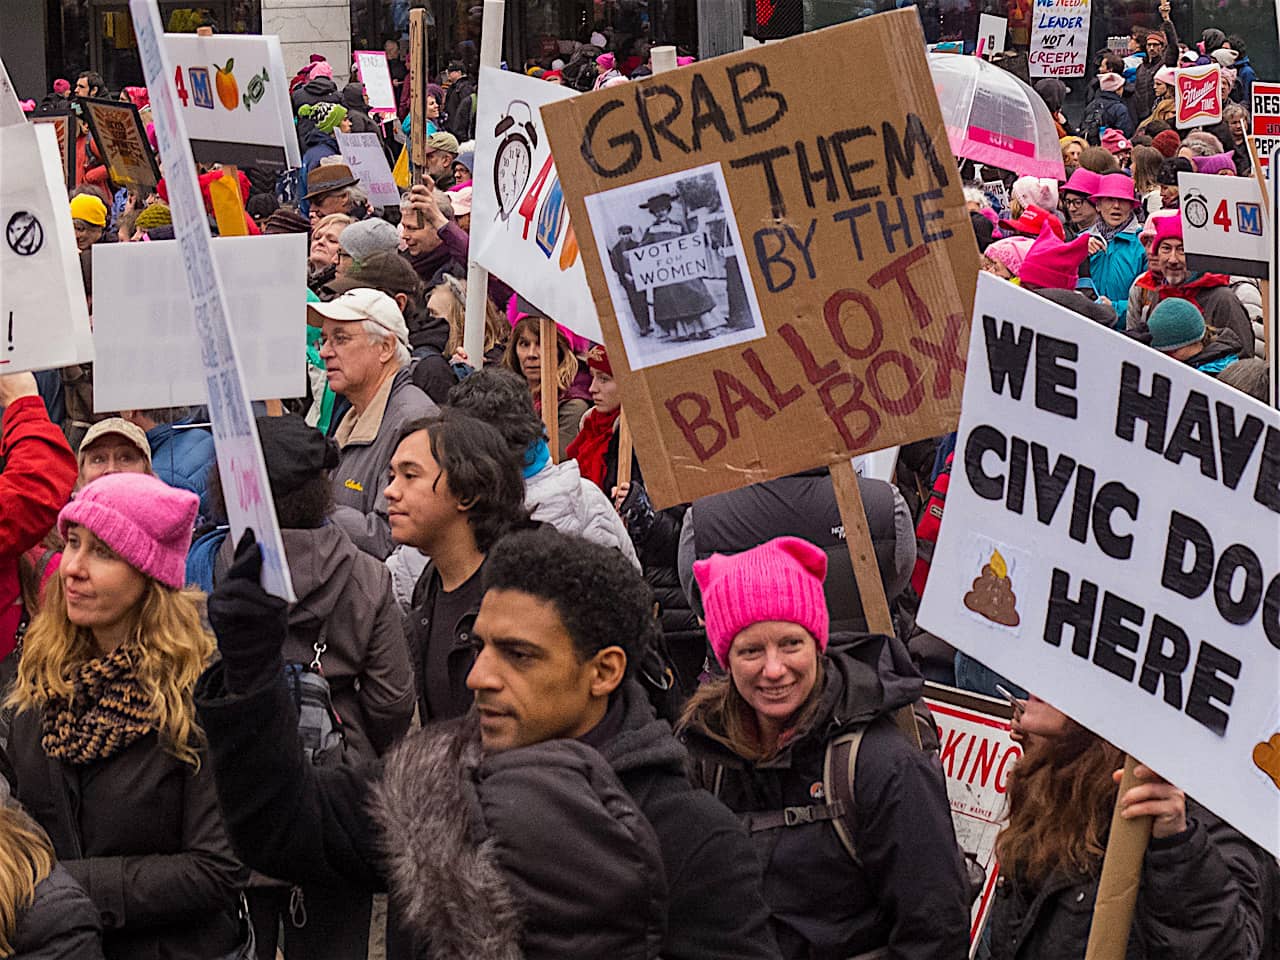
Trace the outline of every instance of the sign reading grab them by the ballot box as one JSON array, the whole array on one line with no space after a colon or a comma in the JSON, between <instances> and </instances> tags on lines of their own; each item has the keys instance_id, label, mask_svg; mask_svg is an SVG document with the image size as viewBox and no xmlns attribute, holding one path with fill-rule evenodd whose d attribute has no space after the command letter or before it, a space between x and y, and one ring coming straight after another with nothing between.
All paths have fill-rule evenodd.
<instances>
[{"instance_id":1,"label":"sign reading grab them by the ballot box","mask_svg":"<svg viewBox=\"0 0 1280 960\"><path fill-rule=\"evenodd\" d=\"M979 278L963 407L946 512L918 620L922 626L1034 693L1153 769L1273 854L1280 853L1280 480L1280 413L1174 359L993 277Z\"/></svg>"},{"instance_id":2,"label":"sign reading grab them by the ballot box","mask_svg":"<svg viewBox=\"0 0 1280 960\"><path fill-rule=\"evenodd\" d=\"M682 68L541 108L613 368L620 379L648 490L658 504L684 501L954 429L959 414L977 250L930 77L918 16L903 9ZM876 97L816 97L814 91L871 89Z\"/></svg>"}]
</instances>

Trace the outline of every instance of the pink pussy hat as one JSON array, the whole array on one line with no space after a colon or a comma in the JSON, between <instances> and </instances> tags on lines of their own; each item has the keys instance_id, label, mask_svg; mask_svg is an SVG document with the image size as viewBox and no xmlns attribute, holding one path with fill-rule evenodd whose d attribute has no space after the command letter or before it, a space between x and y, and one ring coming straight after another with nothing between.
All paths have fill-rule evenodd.
<instances>
[{"instance_id":1,"label":"pink pussy hat","mask_svg":"<svg viewBox=\"0 0 1280 960\"><path fill-rule=\"evenodd\" d=\"M65 538L70 524L84 526L135 569L176 590L184 586L186 556L190 546L199 500L195 493L172 487L150 474L119 473L103 476L86 485L59 513L57 524L59 534Z\"/></svg>"},{"instance_id":2,"label":"pink pussy hat","mask_svg":"<svg viewBox=\"0 0 1280 960\"><path fill-rule=\"evenodd\" d=\"M811 542L795 537L780 537L741 553L730 555L715 554L694 564L694 573L702 595L707 636L713 652L722 667L727 667L729 651L737 635L754 623L769 621L791 622L802 626L814 636L820 652L825 651L829 636L829 617L823 586L827 568L826 554Z\"/></svg>"},{"instance_id":3,"label":"pink pussy hat","mask_svg":"<svg viewBox=\"0 0 1280 960\"><path fill-rule=\"evenodd\" d=\"M1077 285L1080 265L1088 254L1089 234L1082 234L1070 242L1064 243L1046 226L1024 257L1019 278L1023 284L1041 288L1074 290Z\"/></svg>"}]
</instances>

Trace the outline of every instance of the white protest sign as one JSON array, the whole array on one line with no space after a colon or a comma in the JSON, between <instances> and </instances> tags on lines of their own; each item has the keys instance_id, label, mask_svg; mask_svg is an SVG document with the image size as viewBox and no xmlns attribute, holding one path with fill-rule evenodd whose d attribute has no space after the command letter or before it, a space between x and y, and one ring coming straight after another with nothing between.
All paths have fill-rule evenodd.
<instances>
[{"instance_id":1,"label":"white protest sign","mask_svg":"<svg viewBox=\"0 0 1280 960\"><path fill-rule=\"evenodd\" d=\"M3 61L0 59L0 127L26 122L26 118Z\"/></svg>"},{"instance_id":2,"label":"white protest sign","mask_svg":"<svg viewBox=\"0 0 1280 960\"><path fill-rule=\"evenodd\" d=\"M166 84L176 99L189 135L192 154L198 162L256 166L276 170L301 166L301 157L293 122L288 83L278 36L201 36L185 34L165 34L163 42L173 70L166 72Z\"/></svg>"},{"instance_id":3,"label":"white protest sign","mask_svg":"<svg viewBox=\"0 0 1280 960\"><path fill-rule=\"evenodd\" d=\"M540 106L575 96L570 88L487 66L480 68L470 256L476 263L514 284L521 295L552 319L593 342L602 342L603 337L540 112Z\"/></svg>"},{"instance_id":4,"label":"white protest sign","mask_svg":"<svg viewBox=\"0 0 1280 960\"><path fill-rule=\"evenodd\" d=\"M1007 29L1007 18L984 13L980 14L977 39L975 52L977 56L990 57L1004 51L1006 43Z\"/></svg>"},{"instance_id":5,"label":"white protest sign","mask_svg":"<svg viewBox=\"0 0 1280 960\"><path fill-rule=\"evenodd\" d=\"M287 600L295 599L264 461L227 308L184 121L174 90L165 81L172 76L171 63L161 42L162 28L156 0L130 0L130 9L153 110L155 128L164 164L174 228L181 251L199 341L217 456L233 539L238 541L245 528L253 529L262 552L262 586L268 591Z\"/></svg>"},{"instance_id":6,"label":"white protest sign","mask_svg":"<svg viewBox=\"0 0 1280 960\"><path fill-rule=\"evenodd\" d=\"M208 397L201 361L201 352L178 242L103 244L94 249L94 401L96 412L205 404ZM212 251L227 292L227 303L251 400L300 397L306 393L305 366L283 362L281 358L305 356L306 344L305 292L307 244L304 235L214 238ZM139 285L136 278L146 276L147 284Z\"/></svg>"},{"instance_id":7,"label":"white protest sign","mask_svg":"<svg viewBox=\"0 0 1280 960\"><path fill-rule=\"evenodd\" d=\"M710 273L710 243L705 233L699 231L625 250L624 256L632 281L637 289L647 291L657 287L705 277Z\"/></svg>"},{"instance_id":8,"label":"white protest sign","mask_svg":"<svg viewBox=\"0 0 1280 960\"><path fill-rule=\"evenodd\" d=\"M364 86L369 106L372 111L396 113L398 105L385 53L381 51L360 50L354 52L353 56L360 81Z\"/></svg>"},{"instance_id":9,"label":"white protest sign","mask_svg":"<svg viewBox=\"0 0 1280 960\"><path fill-rule=\"evenodd\" d=\"M1269 239L1266 235L1261 194L1257 181L1252 177L1242 177L1179 173L1178 181L1182 213L1184 245L1188 266L1191 270L1266 278L1268 273Z\"/></svg>"},{"instance_id":10,"label":"white protest sign","mask_svg":"<svg viewBox=\"0 0 1280 960\"><path fill-rule=\"evenodd\" d=\"M63 179L61 155L52 125L21 123L0 127L0 216L5 242L0 247L0 373L48 369L91 361L93 357L89 320L72 222Z\"/></svg>"},{"instance_id":11,"label":"white protest sign","mask_svg":"<svg viewBox=\"0 0 1280 960\"><path fill-rule=\"evenodd\" d=\"M1269 241L1268 258L1269 262L1268 307L1264 339L1269 372L1270 406L1280 410L1280 163L1271 165L1268 171L1267 202Z\"/></svg>"},{"instance_id":12,"label":"white protest sign","mask_svg":"<svg viewBox=\"0 0 1280 960\"><path fill-rule=\"evenodd\" d=\"M1271 157L1280 147L1280 84L1255 81L1251 89L1252 108L1251 113L1252 133L1255 139L1260 165L1265 169L1268 165Z\"/></svg>"},{"instance_id":13,"label":"white protest sign","mask_svg":"<svg viewBox=\"0 0 1280 960\"><path fill-rule=\"evenodd\" d=\"M979 277L955 462L929 583L918 618L923 627L1029 690L1156 771L1272 853L1280 853L1280 489L1280 413L1159 352L989 275Z\"/></svg>"},{"instance_id":14,"label":"white protest sign","mask_svg":"<svg viewBox=\"0 0 1280 960\"><path fill-rule=\"evenodd\" d=\"M400 201L400 191L396 184L378 135L374 133L338 133L336 136L342 156L368 195L373 207L397 206Z\"/></svg>"},{"instance_id":15,"label":"white protest sign","mask_svg":"<svg viewBox=\"0 0 1280 960\"><path fill-rule=\"evenodd\" d=\"M996 856L996 841L1006 814L1006 793L1010 771L1022 754L1022 748L1010 738L1011 710L1008 704L984 696L934 684L926 683L925 700L939 729L940 759L944 771L957 841L964 852L973 854L986 872L987 880L971 911L970 956L975 954L980 943L980 934L992 905L999 872Z\"/></svg>"},{"instance_id":16,"label":"white protest sign","mask_svg":"<svg viewBox=\"0 0 1280 960\"><path fill-rule=\"evenodd\" d=\"M1088 58L1091 8L1089 0L1035 0L1032 12L1033 17L1030 48L1028 56L1029 74L1032 78L1081 76L1085 75Z\"/></svg>"}]
</instances>

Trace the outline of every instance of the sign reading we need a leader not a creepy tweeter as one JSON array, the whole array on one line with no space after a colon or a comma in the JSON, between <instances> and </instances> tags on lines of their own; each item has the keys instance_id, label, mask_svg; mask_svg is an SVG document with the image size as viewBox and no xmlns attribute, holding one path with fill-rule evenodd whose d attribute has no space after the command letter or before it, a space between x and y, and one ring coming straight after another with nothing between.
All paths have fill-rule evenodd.
<instances>
[{"instance_id":1,"label":"sign reading we need a leader not a creepy tweeter","mask_svg":"<svg viewBox=\"0 0 1280 960\"><path fill-rule=\"evenodd\" d=\"M965 522L943 524L918 619L921 625L1048 702L1144 763L1275 855L1280 847L1280 536L1280 413L1186 365L992 276L979 277L963 409L946 509Z\"/></svg>"}]
</instances>

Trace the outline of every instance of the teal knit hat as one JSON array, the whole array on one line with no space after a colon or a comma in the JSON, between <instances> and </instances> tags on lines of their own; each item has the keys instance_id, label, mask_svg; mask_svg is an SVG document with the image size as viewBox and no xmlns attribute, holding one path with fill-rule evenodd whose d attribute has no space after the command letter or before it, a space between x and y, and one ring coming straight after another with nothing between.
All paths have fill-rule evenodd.
<instances>
[{"instance_id":1,"label":"teal knit hat","mask_svg":"<svg viewBox=\"0 0 1280 960\"><path fill-rule=\"evenodd\" d=\"M1152 339L1151 346L1162 352L1169 352L1202 341L1206 329L1203 316L1198 308L1191 302L1180 298L1171 297L1159 303L1149 316L1148 325Z\"/></svg>"}]
</instances>

